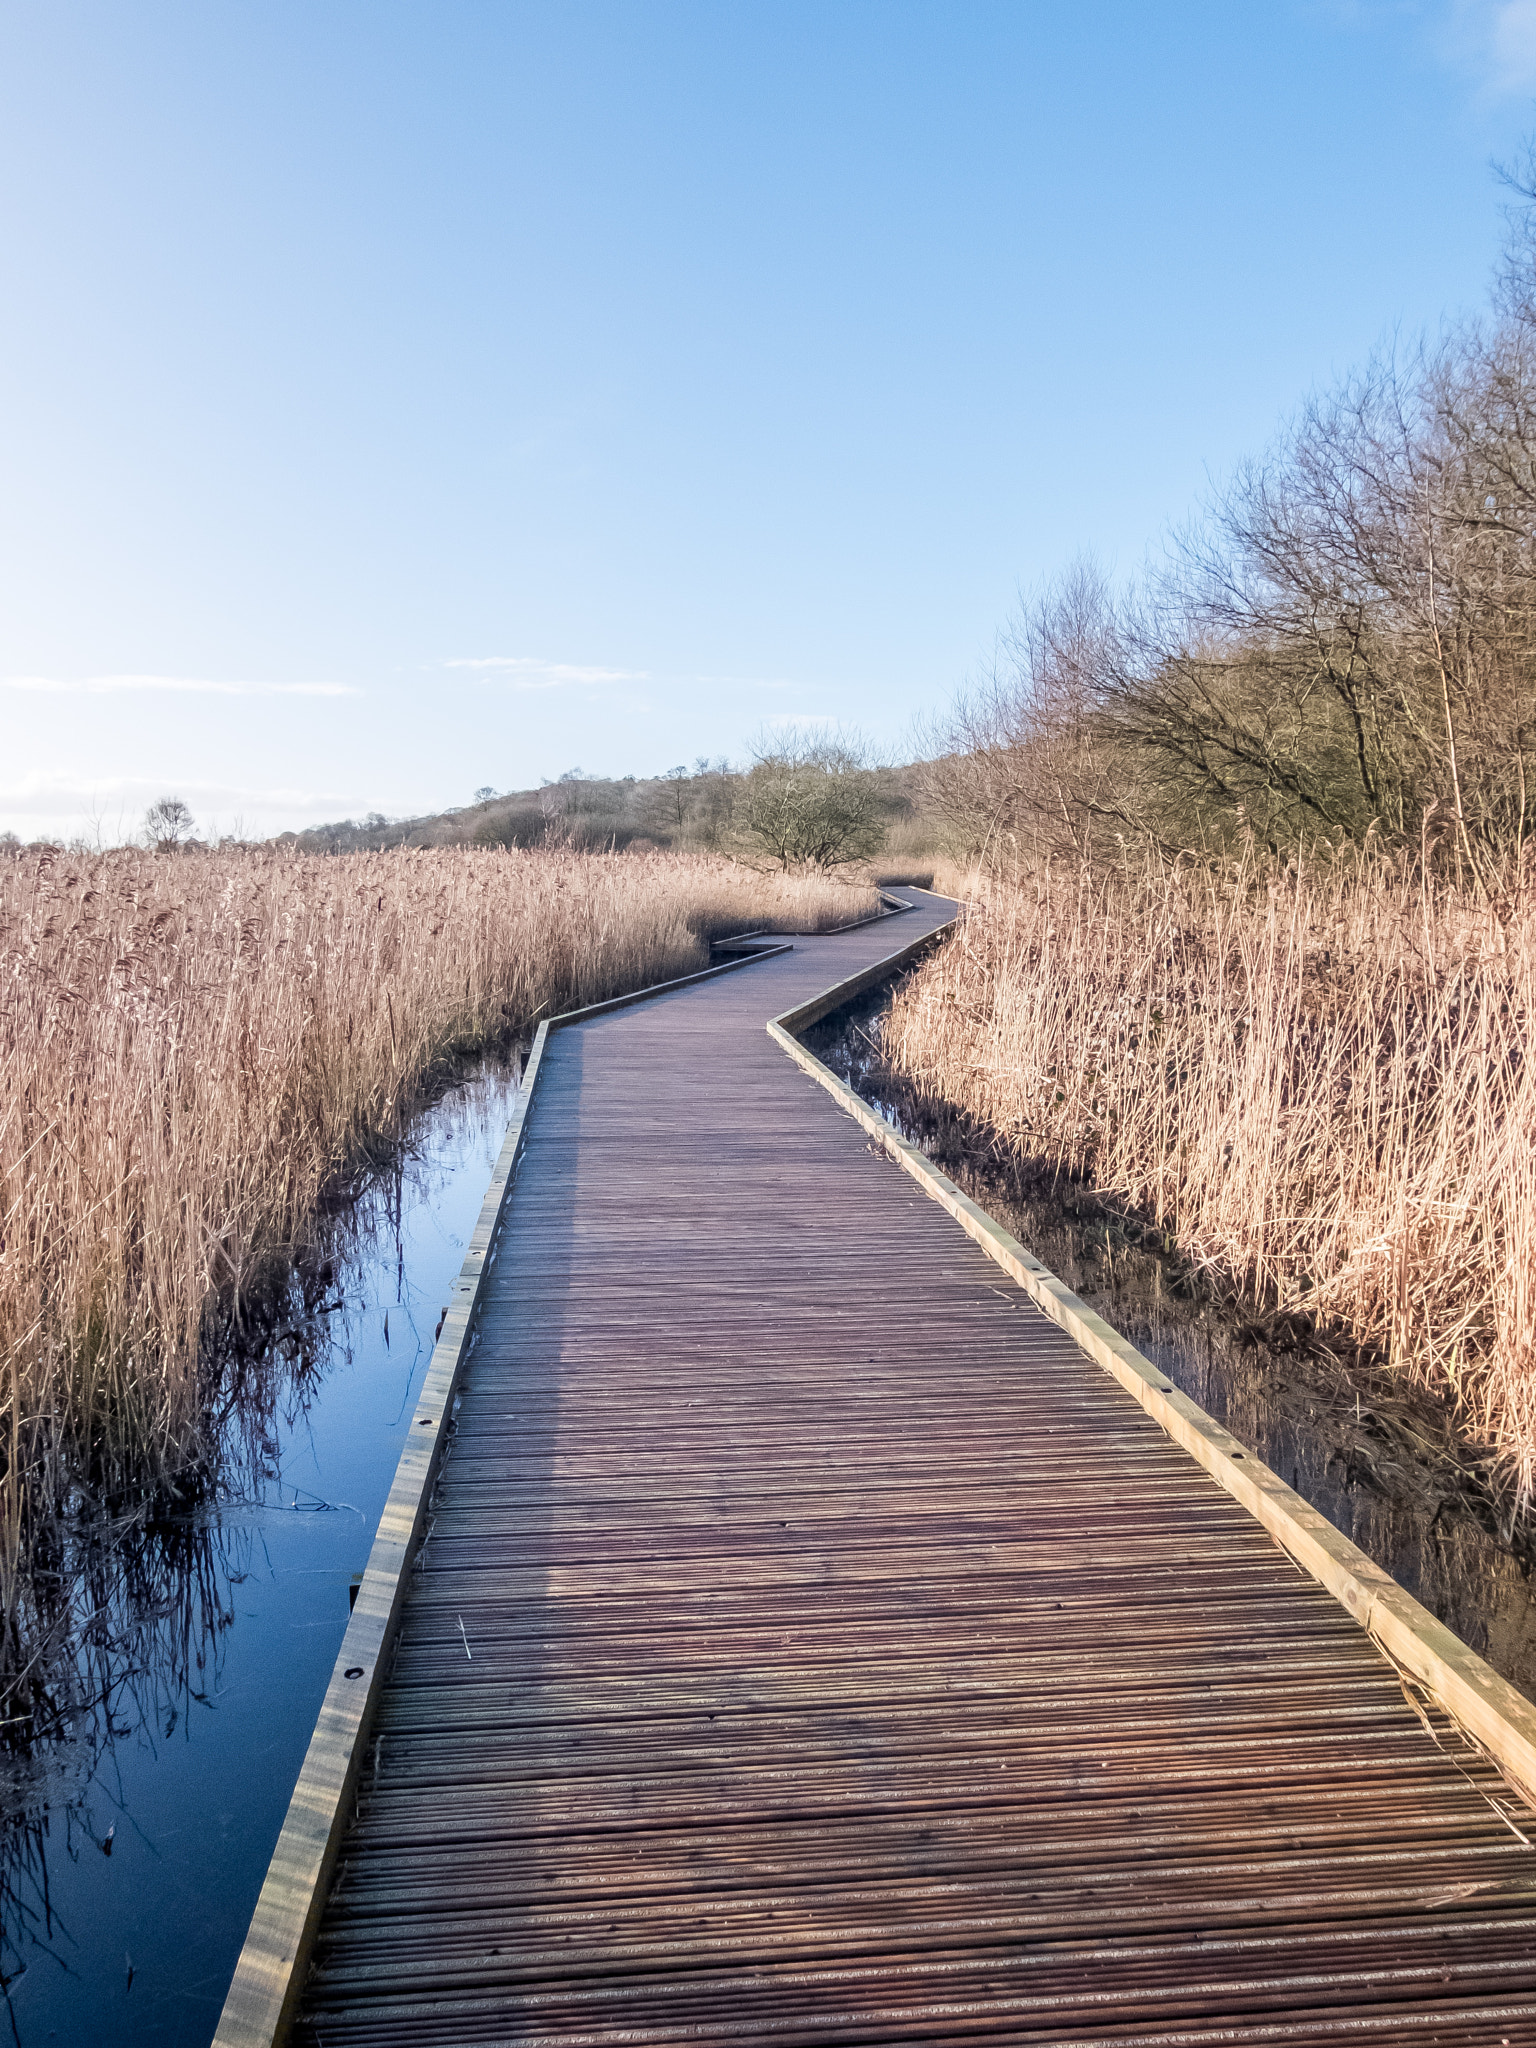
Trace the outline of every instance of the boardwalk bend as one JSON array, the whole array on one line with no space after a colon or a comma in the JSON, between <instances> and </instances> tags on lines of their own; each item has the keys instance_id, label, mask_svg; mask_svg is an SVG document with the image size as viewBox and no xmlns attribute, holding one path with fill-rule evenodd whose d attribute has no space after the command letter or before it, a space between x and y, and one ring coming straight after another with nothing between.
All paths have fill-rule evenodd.
<instances>
[{"instance_id":1,"label":"boardwalk bend","mask_svg":"<svg viewBox=\"0 0 1536 2048\"><path fill-rule=\"evenodd\" d=\"M1536 2028L1536 1826L1508 1782L1536 1783L1533 1711L964 1200L766 1020L850 979L941 925L953 907L920 895L914 909L544 1033L442 1339L217 2037L219 2048L460 2044L1298 2043L1533 2044Z\"/></svg>"}]
</instances>

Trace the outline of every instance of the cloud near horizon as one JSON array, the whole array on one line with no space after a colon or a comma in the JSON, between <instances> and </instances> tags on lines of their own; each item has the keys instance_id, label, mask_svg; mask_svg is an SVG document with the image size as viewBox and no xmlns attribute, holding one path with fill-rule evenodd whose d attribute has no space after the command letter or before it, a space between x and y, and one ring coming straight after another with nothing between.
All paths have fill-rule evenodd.
<instances>
[{"instance_id":1,"label":"cloud near horizon","mask_svg":"<svg viewBox=\"0 0 1536 2048\"><path fill-rule=\"evenodd\" d=\"M317 823L366 810L369 806L353 793L286 787L259 789L172 777L125 776L96 779L34 769L14 783L0 783L0 820L46 825L68 834L113 820L119 836L135 830L148 804L170 794L186 800L200 824L242 816L269 821L307 819Z\"/></svg>"},{"instance_id":2,"label":"cloud near horizon","mask_svg":"<svg viewBox=\"0 0 1536 2048\"><path fill-rule=\"evenodd\" d=\"M361 697L364 693L358 686L326 682L291 683L210 679L124 673L73 679L13 675L0 678L0 685L7 689L48 694L110 694L137 691L233 696Z\"/></svg>"}]
</instances>

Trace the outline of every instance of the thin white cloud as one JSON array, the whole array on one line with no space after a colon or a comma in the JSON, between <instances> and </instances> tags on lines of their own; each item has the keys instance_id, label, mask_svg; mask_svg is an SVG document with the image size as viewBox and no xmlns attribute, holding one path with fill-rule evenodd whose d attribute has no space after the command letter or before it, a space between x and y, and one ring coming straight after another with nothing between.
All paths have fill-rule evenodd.
<instances>
[{"instance_id":1,"label":"thin white cloud","mask_svg":"<svg viewBox=\"0 0 1536 2048\"><path fill-rule=\"evenodd\" d=\"M763 723L777 729L821 729L838 727L843 722L834 716L822 714L780 714L767 717Z\"/></svg>"},{"instance_id":2,"label":"thin white cloud","mask_svg":"<svg viewBox=\"0 0 1536 2048\"><path fill-rule=\"evenodd\" d=\"M10 785L0 784L0 831L14 831L21 840L82 841L90 846L107 847L137 838L148 806L163 795L179 796L190 805L199 837L213 840L230 831L240 837L258 837L365 813L375 806L352 793L300 787L255 788L200 781L169 775L156 779L135 775L95 779L36 770Z\"/></svg>"},{"instance_id":3,"label":"thin white cloud","mask_svg":"<svg viewBox=\"0 0 1536 2048\"><path fill-rule=\"evenodd\" d=\"M1495 7L1491 26L1491 52L1496 83L1505 91L1526 91L1536 82L1536 0L1505 0L1505 4Z\"/></svg>"},{"instance_id":4,"label":"thin white cloud","mask_svg":"<svg viewBox=\"0 0 1536 2048\"><path fill-rule=\"evenodd\" d=\"M1496 95L1527 93L1536 87L1536 0L1454 0L1441 40L1444 52L1459 68L1479 74L1485 89Z\"/></svg>"},{"instance_id":5,"label":"thin white cloud","mask_svg":"<svg viewBox=\"0 0 1536 2048\"><path fill-rule=\"evenodd\" d=\"M534 657L495 656L451 659L444 664L451 669L487 672L505 679L512 688L523 690L555 689L569 686L650 683L668 683L772 691L800 689L804 684L791 678L771 678L709 673L668 673L557 662Z\"/></svg>"},{"instance_id":6,"label":"thin white cloud","mask_svg":"<svg viewBox=\"0 0 1536 2048\"><path fill-rule=\"evenodd\" d=\"M341 792L289 787L262 789L193 780L172 775L92 778L34 770L14 782L0 785L0 812L17 816L76 816L120 808L138 810L164 794L180 795L197 812L249 811L295 813L330 819L367 806L356 796Z\"/></svg>"},{"instance_id":7,"label":"thin white cloud","mask_svg":"<svg viewBox=\"0 0 1536 2048\"><path fill-rule=\"evenodd\" d=\"M783 678L763 678L728 675L698 674L689 676L685 680L701 684L752 689L780 690L801 688L802 684L793 679Z\"/></svg>"},{"instance_id":8,"label":"thin white cloud","mask_svg":"<svg viewBox=\"0 0 1536 2048\"><path fill-rule=\"evenodd\" d=\"M604 684L649 681L650 672L553 662L531 657L499 657L456 658L445 663L448 668L494 672L518 689L546 689L585 684Z\"/></svg>"},{"instance_id":9,"label":"thin white cloud","mask_svg":"<svg viewBox=\"0 0 1536 2048\"><path fill-rule=\"evenodd\" d=\"M326 682L291 683L210 679L146 674L113 674L74 679L15 675L0 678L0 685L8 689L45 694L90 695L132 692L154 692L239 697L243 696L358 697L364 694L357 686Z\"/></svg>"}]
</instances>

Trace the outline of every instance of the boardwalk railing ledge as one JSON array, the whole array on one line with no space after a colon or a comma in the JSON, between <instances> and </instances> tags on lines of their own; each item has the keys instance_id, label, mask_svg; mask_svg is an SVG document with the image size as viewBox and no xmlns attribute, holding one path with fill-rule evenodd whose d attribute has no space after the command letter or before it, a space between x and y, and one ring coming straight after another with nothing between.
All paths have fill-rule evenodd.
<instances>
[{"instance_id":1,"label":"boardwalk railing ledge","mask_svg":"<svg viewBox=\"0 0 1536 2048\"><path fill-rule=\"evenodd\" d=\"M1405 1675L1424 1687L1494 1762L1526 1804L1536 1808L1536 1708L1220 1424L1175 1388L1165 1375L943 1174L932 1162L801 1044L798 1035L879 983L952 928L953 923L768 1022L768 1035L835 1098L1029 1296L1136 1400L1229 1494L1257 1519L1292 1560L1339 1601Z\"/></svg>"},{"instance_id":2,"label":"boardwalk railing ledge","mask_svg":"<svg viewBox=\"0 0 1536 2048\"><path fill-rule=\"evenodd\" d=\"M711 943L711 953L751 946L754 951L758 950L754 942L764 939L802 937L829 937L852 931L912 909L912 904L894 895L889 888L877 887L875 892L882 907L858 919L818 932L772 933L765 927L727 936Z\"/></svg>"},{"instance_id":3,"label":"boardwalk railing ledge","mask_svg":"<svg viewBox=\"0 0 1536 2048\"><path fill-rule=\"evenodd\" d=\"M283 2040L293 2018L368 1739L383 1670L400 1615L411 1562L423 1533L461 1369L475 1346L474 1320L484 1277L493 1266L550 1032L745 968L794 949L781 942L689 975L553 1016L539 1023L504 1141L435 1348L324 1700L214 2036L213 2048L272 2048Z\"/></svg>"}]
</instances>

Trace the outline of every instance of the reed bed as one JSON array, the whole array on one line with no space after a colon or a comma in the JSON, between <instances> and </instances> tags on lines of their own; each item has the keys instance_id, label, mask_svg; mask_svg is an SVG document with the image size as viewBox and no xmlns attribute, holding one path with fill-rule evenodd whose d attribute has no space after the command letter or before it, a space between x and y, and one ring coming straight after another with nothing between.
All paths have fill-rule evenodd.
<instances>
[{"instance_id":1,"label":"reed bed","mask_svg":"<svg viewBox=\"0 0 1536 2048\"><path fill-rule=\"evenodd\" d=\"M1527 1052L1536 1004L1536 908L1511 874L1490 905L1402 859L1269 870L1241 866L1224 874L1154 857L1138 868L1047 870L1018 883L977 882L965 928L897 994L885 1053L921 1095L969 1112L1020 1161L1087 1180L1106 1197L1154 1221L1190 1256L1260 1303L1301 1305L1449 1400L1516 1513L1531 1508L1536 1457L1536 1067Z\"/></svg>"},{"instance_id":2,"label":"reed bed","mask_svg":"<svg viewBox=\"0 0 1536 2048\"><path fill-rule=\"evenodd\" d=\"M0 1668L18 1667L17 1603L30 1539L67 1493L102 1503L171 1481L205 1457L231 1393L225 1336L251 1304L283 1286L323 1204L389 1147L445 1062L524 1032L542 1015L703 967L710 938L746 928L821 929L874 909L874 894L821 878L766 876L717 858L457 850L322 858L253 851L26 855L0 863Z\"/></svg>"}]
</instances>

